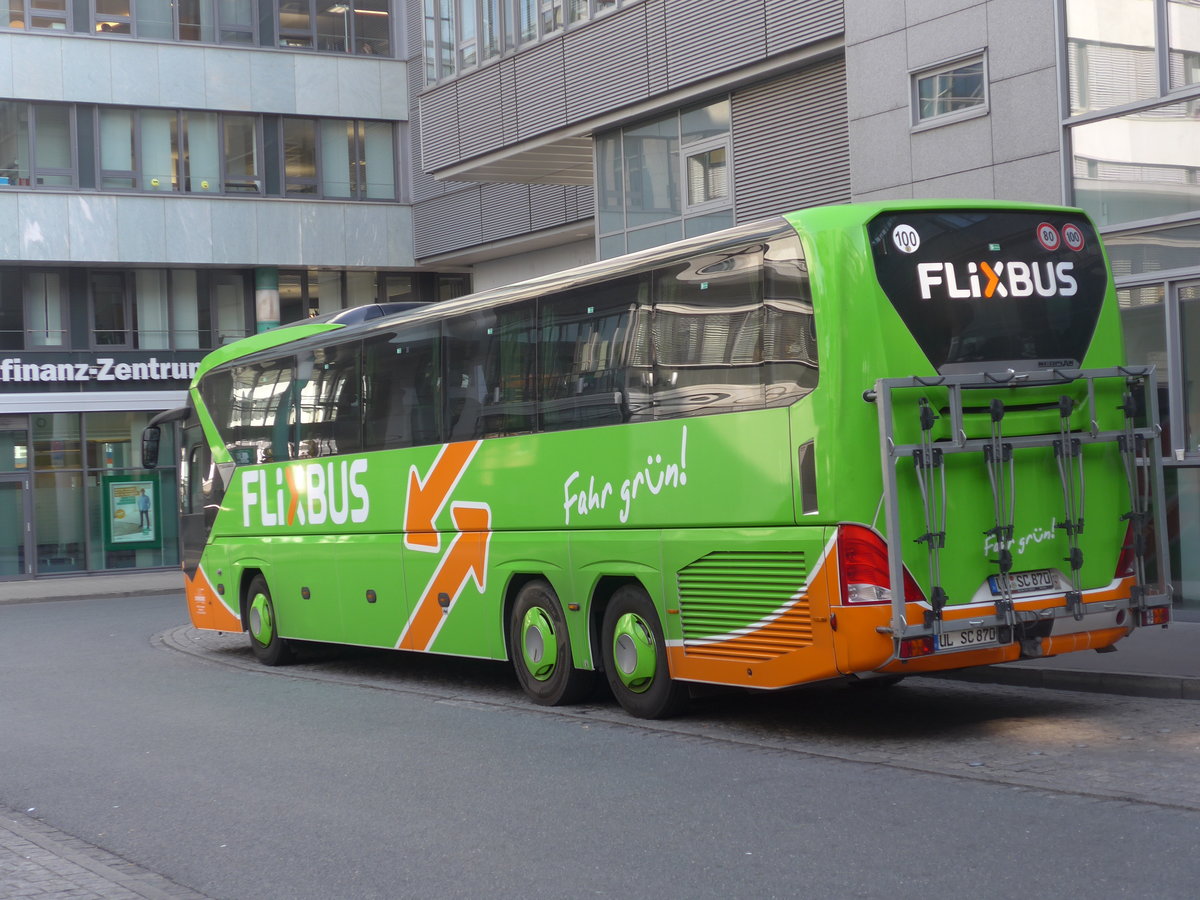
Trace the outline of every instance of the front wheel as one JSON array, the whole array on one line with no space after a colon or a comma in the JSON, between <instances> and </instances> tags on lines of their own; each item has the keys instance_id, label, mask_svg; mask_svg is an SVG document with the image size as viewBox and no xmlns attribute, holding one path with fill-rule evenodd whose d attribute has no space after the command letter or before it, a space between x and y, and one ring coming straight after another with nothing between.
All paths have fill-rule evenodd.
<instances>
[{"instance_id":1,"label":"front wheel","mask_svg":"<svg viewBox=\"0 0 1200 900\"><path fill-rule=\"evenodd\" d=\"M605 611L602 624L602 649L606 677L614 695L622 707L633 716L648 719L667 718L679 712L688 701L687 685L673 680L669 677L665 640L653 603L641 585L624 585L615 592Z\"/></svg>"},{"instance_id":2,"label":"front wheel","mask_svg":"<svg viewBox=\"0 0 1200 900\"><path fill-rule=\"evenodd\" d=\"M274 666L286 664L294 658L294 651L290 642L279 636L276 616L270 592L266 580L261 574L257 574L251 582L248 593L249 601L247 621L251 648L256 658L265 665Z\"/></svg>"},{"instance_id":3,"label":"front wheel","mask_svg":"<svg viewBox=\"0 0 1200 900\"><path fill-rule=\"evenodd\" d=\"M527 583L519 591L509 620L509 646L516 675L525 693L538 704L551 706L571 704L583 699L594 686L594 672L575 668L573 664L568 630L561 604L554 589L548 582L539 579Z\"/></svg>"}]
</instances>

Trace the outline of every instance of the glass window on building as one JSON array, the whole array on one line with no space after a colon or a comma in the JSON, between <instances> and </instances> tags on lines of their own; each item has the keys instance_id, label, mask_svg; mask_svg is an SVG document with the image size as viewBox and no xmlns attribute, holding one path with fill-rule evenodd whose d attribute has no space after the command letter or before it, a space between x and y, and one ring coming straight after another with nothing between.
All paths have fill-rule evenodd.
<instances>
[{"instance_id":1,"label":"glass window on building","mask_svg":"<svg viewBox=\"0 0 1200 900\"><path fill-rule=\"evenodd\" d=\"M69 31L72 23L71 17L72 5L65 0L9 0L9 27L43 30Z\"/></svg>"},{"instance_id":2,"label":"glass window on building","mask_svg":"<svg viewBox=\"0 0 1200 900\"><path fill-rule=\"evenodd\" d=\"M282 120L282 146L285 194L306 195L333 199L394 200L396 196L396 170L395 133L392 123L341 119L301 119L288 117Z\"/></svg>"},{"instance_id":3,"label":"glass window on building","mask_svg":"<svg viewBox=\"0 0 1200 900\"><path fill-rule=\"evenodd\" d=\"M912 76L913 94L913 121L914 125L942 124L985 113L987 109L987 82L985 61L982 53L966 59L916 73Z\"/></svg>"},{"instance_id":4,"label":"glass window on building","mask_svg":"<svg viewBox=\"0 0 1200 900\"><path fill-rule=\"evenodd\" d=\"M596 196L599 257L607 258L731 226L733 222L733 199L730 191L732 152L729 99L724 98L600 135L596 139Z\"/></svg>"},{"instance_id":5,"label":"glass window on building","mask_svg":"<svg viewBox=\"0 0 1200 900\"><path fill-rule=\"evenodd\" d=\"M371 55L391 55L390 36L390 12L387 0L338 0L332 3L321 0L277 0L280 46L315 49L319 51Z\"/></svg>"},{"instance_id":6,"label":"glass window on building","mask_svg":"<svg viewBox=\"0 0 1200 900\"><path fill-rule=\"evenodd\" d=\"M422 0L425 74L427 83L447 79L524 46L555 37L567 29L585 24L591 19L640 0Z\"/></svg>"},{"instance_id":7,"label":"glass window on building","mask_svg":"<svg viewBox=\"0 0 1200 900\"><path fill-rule=\"evenodd\" d=\"M1169 75L1170 87L1174 89L1200 83L1200 5L1193 0L1168 0Z\"/></svg>"},{"instance_id":8,"label":"glass window on building","mask_svg":"<svg viewBox=\"0 0 1200 900\"><path fill-rule=\"evenodd\" d=\"M62 271L30 271L23 273L23 305L25 336L25 348L30 349L58 349L68 347L69 335L66 308L66 273Z\"/></svg>"},{"instance_id":9,"label":"glass window on building","mask_svg":"<svg viewBox=\"0 0 1200 900\"><path fill-rule=\"evenodd\" d=\"M68 104L40 103L0 100L0 186L47 187L69 187L77 184L77 176L72 106Z\"/></svg>"},{"instance_id":10,"label":"glass window on building","mask_svg":"<svg viewBox=\"0 0 1200 900\"><path fill-rule=\"evenodd\" d=\"M1156 97L1159 93L1156 41L1155 0L1066 0L1067 52L1071 115L1098 110Z\"/></svg>"},{"instance_id":11,"label":"glass window on building","mask_svg":"<svg viewBox=\"0 0 1200 900\"><path fill-rule=\"evenodd\" d=\"M133 31L132 0L94 0L94 29L97 34L105 35L110 34L131 35Z\"/></svg>"},{"instance_id":12,"label":"glass window on building","mask_svg":"<svg viewBox=\"0 0 1200 900\"><path fill-rule=\"evenodd\" d=\"M1188 453L1200 453L1200 281L1177 286L1180 324L1181 364L1183 412L1185 431L1185 447Z\"/></svg>"},{"instance_id":13,"label":"glass window on building","mask_svg":"<svg viewBox=\"0 0 1200 900\"><path fill-rule=\"evenodd\" d=\"M1200 99L1154 106L1124 115L1080 124L1070 128L1072 174L1075 200L1102 225L1166 217L1200 211Z\"/></svg>"}]
</instances>

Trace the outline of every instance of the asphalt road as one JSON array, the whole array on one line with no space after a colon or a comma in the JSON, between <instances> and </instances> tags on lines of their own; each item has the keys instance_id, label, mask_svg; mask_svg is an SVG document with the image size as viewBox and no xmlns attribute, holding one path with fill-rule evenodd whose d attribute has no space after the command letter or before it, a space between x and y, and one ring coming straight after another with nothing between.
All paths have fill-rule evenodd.
<instances>
[{"instance_id":1,"label":"asphalt road","mask_svg":"<svg viewBox=\"0 0 1200 900\"><path fill-rule=\"evenodd\" d=\"M1119 697L920 679L880 692L827 687L774 696L718 695L700 699L688 716L662 724L631 721L609 700L560 711L528 705L505 666L379 653L326 654L289 669L265 670L250 660L243 638L194 633L174 596L0 605L0 802L213 898L519 897L606 896L707 897L1194 897L1200 874L1200 702Z\"/></svg>"}]
</instances>

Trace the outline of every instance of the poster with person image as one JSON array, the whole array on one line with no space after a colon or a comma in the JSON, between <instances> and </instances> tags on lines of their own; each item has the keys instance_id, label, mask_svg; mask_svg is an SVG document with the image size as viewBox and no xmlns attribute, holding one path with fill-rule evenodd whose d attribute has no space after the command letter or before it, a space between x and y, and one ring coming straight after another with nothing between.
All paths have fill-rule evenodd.
<instances>
[{"instance_id":1,"label":"poster with person image","mask_svg":"<svg viewBox=\"0 0 1200 900\"><path fill-rule=\"evenodd\" d=\"M161 548L161 525L159 515L158 486L157 481L136 476L104 476L103 480L103 519L105 527L105 544L107 550L153 548Z\"/></svg>"}]
</instances>

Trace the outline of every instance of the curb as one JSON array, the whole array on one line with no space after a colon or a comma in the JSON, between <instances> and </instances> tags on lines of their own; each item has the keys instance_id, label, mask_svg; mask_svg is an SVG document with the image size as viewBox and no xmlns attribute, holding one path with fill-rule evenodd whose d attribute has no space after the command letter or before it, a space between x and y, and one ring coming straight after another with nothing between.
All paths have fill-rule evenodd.
<instances>
[{"instance_id":1,"label":"curb","mask_svg":"<svg viewBox=\"0 0 1200 900\"><path fill-rule=\"evenodd\" d=\"M182 596L182 591L177 589L132 589L120 591L88 592L86 596L75 595L29 596L8 598L0 597L0 605L9 605L43 603L89 599L143 597L172 595L179 592Z\"/></svg>"},{"instance_id":2,"label":"curb","mask_svg":"<svg viewBox=\"0 0 1200 900\"><path fill-rule=\"evenodd\" d=\"M1161 699L1200 700L1200 678L1191 677L1121 673L1111 673L1009 666L985 666L978 668L940 674L936 676L977 683L987 683L1134 696Z\"/></svg>"}]
</instances>

